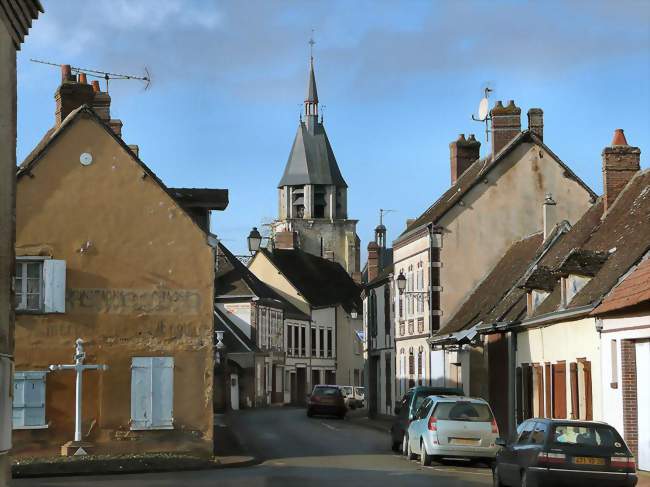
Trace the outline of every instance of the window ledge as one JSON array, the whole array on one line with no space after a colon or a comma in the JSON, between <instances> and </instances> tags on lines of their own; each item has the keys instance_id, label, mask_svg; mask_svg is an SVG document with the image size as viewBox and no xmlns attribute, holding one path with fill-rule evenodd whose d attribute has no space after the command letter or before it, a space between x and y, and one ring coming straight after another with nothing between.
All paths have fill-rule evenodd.
<instances>
[{"instance_id":1,"label":"window ledge","mask_svg":"<svg viewBox=\"0 0 650 487\"><path fill-rule=\"evenodd\" d=\"M33 425L17 426L13 426L12 430L32 430L43 429L47 429L49 428L49 424L44 424L46 425Z\"/></svg>"},{"instance_id":2,"label":"window ledge","mask_svg":"<svg viewBox=\"0 0 650 487\"><path fill-rule=\"evenodd\" d=\"M173 430L174 426L172 425L168 425L170 426L157 426L141 427L131 426L130 429L132 431L140 431L161 430Z\"/></svg>"}]
</instances>

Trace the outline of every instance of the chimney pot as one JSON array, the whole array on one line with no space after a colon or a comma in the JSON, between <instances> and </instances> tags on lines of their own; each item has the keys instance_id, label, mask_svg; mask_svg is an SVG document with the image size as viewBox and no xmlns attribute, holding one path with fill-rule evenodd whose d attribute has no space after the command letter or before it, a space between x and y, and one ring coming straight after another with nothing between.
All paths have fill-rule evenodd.
<instances>
[{"instance_id":1,"label":"chimney pot","mask_svg":"<svg viewBox=\"0 0 650 487\"><path fill-rule=\"evenodd\" d=\"M457 140L460 141L465 141L466 139L465 140L465 136L462 132L460 135L459 133L459 136Z\"/></svg>"},{"instance_id":2,"label":"chimney pot","mask_svg":"<svg viewBox=\"0 0 650 487\"><path fill-rule=\"evenodd\" d=\"M504 107L500 100L495 103L495 105L491 111L492 137L492 154L493 158L512 140L521 132L521 109L515 105L514 100L509 100L508 106Z\"/></svg>"},{"instance_id":3,"label":"chimney pot","mask_svg":"<svg viewBox=\"0 0 650 487\"><path fill-rule=\"evenodd\" d=\"M470 135L469 139L465 139L464 134L460 134L457 140L450 143L450 158L451 180L451 185L455 184L457 180L471 165L475 161L480 157L480 142L475 139L473 135Z\"/></svg>"},{"instance_id":4,"label":"chimney pot","mask_svg":"<svg viewBox=\"0 0 650 487\"><path fill-rule=\"evenodd\" d=\"M101 91L100 87L99 82L98 80L93 80L92 83L92 87L94 92L97 93Z\"/></svg>"},{"instance_id":5,"label":"chimney pot","mask_svg":"<svg viewBox=\"0 0 650 487\"><path fill-rule=\"evenodd\" d=\"M67 64L63 64L62 66L61 64L61 77L62 77L61 81L64 82L69 81L72 75L71 74L71 66Z\"/></svg>"},{"instance_id":6,"label":"chimney pot","mask_svg":"<svg viewBox=\"0 0 650 487\"><path fill-rule=\"evenodd\" d=\"M87 84L87 77L86 73L80 72L78 75L78 82L82 84Z\"/></svg>"},{"instance_id":7,"label":"chimney pot","mask_svg":"<svg viewBox=\"0 0 650 487\"><path fill-rule=\"evenodd\" d=\"M604 148L602 153L603 175L604 201L604 212L607 212L618 196L624 189L628 183L640 169L640 154L641 152L639 148L628 145L622 129L616 129L614 135L611 146Z\"/></svg>"}]
</instances>

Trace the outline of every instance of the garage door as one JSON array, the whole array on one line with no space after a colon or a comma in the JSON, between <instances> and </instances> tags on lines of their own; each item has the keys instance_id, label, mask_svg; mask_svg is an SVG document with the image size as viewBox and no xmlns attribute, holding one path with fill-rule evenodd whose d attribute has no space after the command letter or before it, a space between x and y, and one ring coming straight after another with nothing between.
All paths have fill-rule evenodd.
<instances>
[{"instance_id":1,"label":"garage door","mask_svg":"<svg viewBox=\"0 0 650 487\"><path fill-rule=\"evenodd\" d=\"M648 471L650 468L650 389L645 381L650 375L650 341L636 342L637 389L638 413L638 461L639 469Z\"/></svg>"}]
</instances>

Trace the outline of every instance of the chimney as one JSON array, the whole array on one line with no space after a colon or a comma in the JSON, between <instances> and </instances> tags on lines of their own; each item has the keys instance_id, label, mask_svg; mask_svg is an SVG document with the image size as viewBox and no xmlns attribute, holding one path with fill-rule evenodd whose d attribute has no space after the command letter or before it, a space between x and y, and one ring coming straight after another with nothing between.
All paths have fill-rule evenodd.
<instances>
[{"instance_id":1,"label":"chimney","mask_svg":"<svg viewBox=\"0 0 650 487\"><path fill-rule=\"evenodd\" d=\"M557 219L557 204L553 199L551 193L546 193L545 198L543 205L543 236L544 242L552 232L558 222Z\"/></svg>"},{"instance_id":2,"label":"chimney","mask_svg":"<svg viewBox=\"0 0 650 487\"><path fill-rule=\"evenodd\" d=\"M543 110L540 108L532 108L528 110L528 130L533 133L543 141Z\"/></svg>"},{"instance_id":3,"label":"chimney","mask_svg":"<svg viewBox=\"0 0 650 487\"><path fill-rule=\"evenodd\" d=\"M298 249L297 240L297 236L296 232L290 231L282 231L276 233L274 239L274 247L277 249Z\"/></svg>"},{"instance_id":4,"label":"chimney","mask_svg":"<svg viewBox=\"0 0 650 487\"><path fill-rule=\"evenodd\" d=\"M490 113L492 122L492 155L493 160L499 152L512 140L521 132L521 109L515 105L514 101L510 100L507 106L503 107L502 101L498 100Z\"/></svg>"},{"instance_id":5,"label":"chimney","mask_svg":"<svg viewBox=\"0 0 650 487\"><path fill-rule=\"evenodd\" d=\"M61 84L57 89L55 93L55 101L56 105L55 118L55 122L56 126L60 126L63 121L70 113L85 104L91 105L94 95L92 86L87 84L85 74L80 73L79 82L71 73L71 69L70 65L61 65L61 73L62 77Z\"/></svg>"},{"instance_id":6,"label":"chimney","mask_svg":"<svg viewBox=\"0 0 650 487\"><path fill-rule=\"evenodd\" d=\"M624 135L623 129L616 129L614 135L611 145L604 148L602 153L603 167L604 212L607 212L623 189L632 178L640 169L640 148L629 146Z\"/></svg>"},{"instance_id":7,"label":"chimney","mask_svg":"<svg viewBox=\"0 0 650 487\"><path fill-rule=\"evenodd\" d=\"M457 180L467 169L475 161L479 158L480 150L480 142L475 139L474 134L470 134L469 138L466 140L464 134L460 134L457 140L453 141L450 145L451 181L451 185L455 184Z\"/></svg>"},{"instance_id":8,"label":"chimney","mask_svg":"<svg viewBox=\"0 0 650 487\"><path fill-rule=\"evenodd\" d=\"M100 88L99 81L95 80L92 82L92 86L94 94L94 99L92 103L92 107L93 109L101 119L107 123L109 123L110 119L110 109L111 99L110 95L106 92L102 92Z\"/></svg>"},{"instance_id":9,"label":"chimney","mask_svg":"<svg viewBox=\"0 0 650 487\"><path fill-rule=\"evenodd\" d=\"M129 144L128 146L131 150L136 156L137 157L139 157L139 146L134 144Z\"/></svg>"},{"instance_id":10,"label":"chimney","mask_svg":"<svg viewBox=\"0 0 650 487\"><path fill-rule=\"evenodd\" d=\"M379 272L379 247L377 243L372 240L368 245L367 277L367 281L370 282L376 278Z\"/></svg>"}]
</instances>

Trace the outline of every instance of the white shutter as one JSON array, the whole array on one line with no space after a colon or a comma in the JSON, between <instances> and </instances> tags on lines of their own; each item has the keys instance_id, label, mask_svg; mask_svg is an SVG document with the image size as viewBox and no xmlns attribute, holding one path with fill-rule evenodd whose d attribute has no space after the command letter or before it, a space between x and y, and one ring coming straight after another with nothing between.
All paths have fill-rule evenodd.
<instances>
[{"instance_id":1,"label":"white shutter","mask_svg":"<svg viewBox=\"0 0 650 487\"><path fill-rule=\"evenodd\" d=\"M66 264L65 260L59 260L45 259L43 265L44 313L65 313L66 271Z\"/></svg>"},{"instance_id":2,"label":"white shutter","mask_svg":"<svg viewBox=\"0 0 650 487\"><path fill-rule=\"evenodd\" d=\"M24 381L20 372L16 372L14 377L13 396L13 428L24 426Z\"/></svg>"},{"instance_id":3,"label":"white shutter","mask_svg":"<svg viewBox=\"0 0 650 487\"><path fill-rule=\"evenodd\" d=\"M16 372L14 377L13 420L13 428L40 426L45 426L45 371L32 371L30 372Z\"/></svg>"},{"instance_id":4,"label":"white shutter","mask_svg":"<svg viewBox=\"0 0 650 487\"><path fill-rule=\"evenodd\" d=\"M132 364L131 393L131 429L147 429L151 426L152 410L152 357L132 357Z\"/></svg>"},{"instance_id":5,"label":"white shutter","mask_svg":"<svg viewBox=\"0 0 650 487\"><path fill-rule=\"evenodd\" d=\"M173 357L156 357L152 359L153 368L152 366L152 426L156 428L173 428Z\"/></svg>"}]
</instances>

